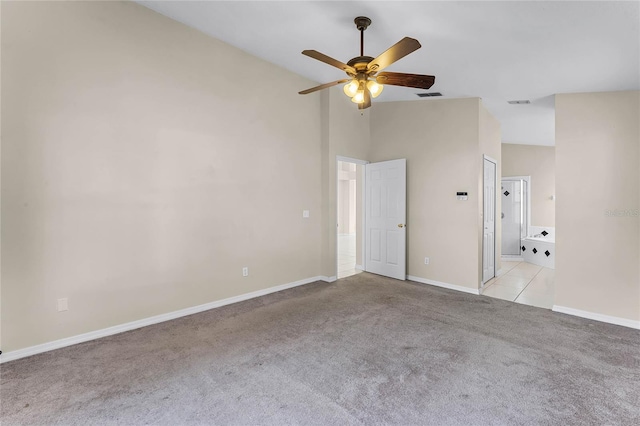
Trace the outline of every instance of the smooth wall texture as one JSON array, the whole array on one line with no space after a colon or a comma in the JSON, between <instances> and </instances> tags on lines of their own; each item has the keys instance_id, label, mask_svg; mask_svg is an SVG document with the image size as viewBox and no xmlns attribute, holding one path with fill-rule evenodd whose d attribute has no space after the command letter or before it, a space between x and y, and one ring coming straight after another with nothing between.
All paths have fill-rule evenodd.
<instances>
[{"instance_id":1,"label":"smooth wall texture","mask_svg":"<svg viewBox=\"0 0 640 426\"><path fill-rule=\"evenodd\" d=\"M408 274L422 278L477 289L479 284L479 251L478 242L480 206L479 182L482 159L479 142L479 116L480 100L476 98L451 99L377 103L371 113L371 162L407 158L407 238ZM456 201L456 191L468 191L469 201ZM424 257L430 257L430 265L424 265Z\"/></svg>"},{"instance_id":2,"label":"smooth wall texture","mask_svg":"<svg viewBox=\"0 0 640 426\"><path fill-rule=\"evenodd\" d=\"M496 274L501 268L501 238L502 232L500 216L501 208L500 184L502 173L501 171L502 167L501 128L500 124L486 109L480 101L479 114L479 157L481 162L479 172L479 194L483 194L484 190L484 155L488 156L497 162L496 167L495 206L496 215L495 226L495 268ZM478 228L479 234L478 238L479 250L482 255L484 218L480 215L478 223ZM480 257L479 270L479 281L482 281L482 257ZM482 214L484 203L483 197L479 197L479 210Z\"/></svg>"},{"instance_id":3,"label":"smooth wall texture","mask_svg":"<svg viewBox=\"0 0 640 426\"><path fill-rule=\"evenodd\" d=\"M640 179L640 91L568 94L556 95L556 189L558 198L556 216L556 305L636 321L640 320Z\"/></svg>"},{"instance_id":4,"label":"smooth wall texture","mask_svg":"<svg viewBox=\"0 0 640 426\"><path fill-rule=\"evenodd\" d=\"M337 181L336 176L337 156L341 156L366 161L368 160L370 145L370 109L361 111L344 94L341 85L310 96L321 96L323 105L322 132L322 190L323 198L322 263L322 276L335 277L337 273L337 241L336 237L337 219Z\"/></svg>"},{"instance_id":5,"label":"smooth wall texture","mask_svg":"<svg viewBox=\"0 0 640 426\"><path fill-rule=\"evenodd\" d=\"M316 84L130 2L2 2L2 10L2 316L2 351L9 351L319 275L323 233L321 189L329 183L321 180L322 106L320 96L299 96L296 91ZM68 312L56 312L56 299L67 297L70 305ZM250 277L241 277L242 266L250 267ZM302 219L303 208L311 211L310 219ZM256 90L255 78L268 82Z\"/></svg>"},{"instance_id":6,"label":"smooth wall texture","mask_svg":"<svg viewBox=\"0 0 640 426\"><path fill-rule=\"evenodd\" d=\"M555 227L556 203L551 198L555 193L555 147L549 146L540 146L513 144L502 144L502 175L506 177L511 176L531 176L531 226Z\"/></svg>"}]
</instances>

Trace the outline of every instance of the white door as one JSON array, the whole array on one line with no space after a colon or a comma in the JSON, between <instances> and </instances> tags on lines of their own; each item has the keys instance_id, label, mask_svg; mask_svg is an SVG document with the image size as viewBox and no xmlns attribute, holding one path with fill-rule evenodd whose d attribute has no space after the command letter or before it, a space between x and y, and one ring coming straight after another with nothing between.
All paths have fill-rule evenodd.
<instances>
[{"instance_id":1,"label":"white door","mask_svg":"<svg viewBox=\"0 0 640 426\"><path fill-rule=\"evenodd\" d=\"M483 202L483 274L482 283L486 282L495 276L495 209L496 163L484 157Z\"/></svg>"},{"instance_id":2,"label":"white door","mask_svg":"<svg viewBox=\"0 0 640 426\"><path fill-rule=\"evenodd\" d=\"M365 165L365 211L366 253L365 270L374 273L402 280L406 280L406 159L395 160L369 164Z\"/></svg>"}]
</instances>

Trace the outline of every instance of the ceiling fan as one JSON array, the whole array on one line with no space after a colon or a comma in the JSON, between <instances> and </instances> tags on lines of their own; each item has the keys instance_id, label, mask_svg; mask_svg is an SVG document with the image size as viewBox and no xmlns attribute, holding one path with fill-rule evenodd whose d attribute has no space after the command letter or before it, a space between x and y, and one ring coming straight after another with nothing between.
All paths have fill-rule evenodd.
<instances>
[{"instance_id":1,"label":"ceiling fan","mask_svg":"<svg viewBox=\"0 0 640 426\"><path fill-rule=\"evenodd\" d=\"M318 60L345 71L349 78L339 80L321 85L299 92L299 94L307 94L343 83L347 83L344 87L345 94L351 98L352 102L358 104L358 109L365 109L371 107L371 98L377 97L382 91L385 84L399 86L427 89L435 83L435 77L427 75L386 72L379 72L393 63L413 52L421 47L420 43L415 39L407 37L404 38L377 57L364 56L364 32L371 23L371 19L361 16L354 19L357 28L360 32L360 56L352 58L346 64L314 50L304 50L302 54Z\"/></svg>"}]
</instances>

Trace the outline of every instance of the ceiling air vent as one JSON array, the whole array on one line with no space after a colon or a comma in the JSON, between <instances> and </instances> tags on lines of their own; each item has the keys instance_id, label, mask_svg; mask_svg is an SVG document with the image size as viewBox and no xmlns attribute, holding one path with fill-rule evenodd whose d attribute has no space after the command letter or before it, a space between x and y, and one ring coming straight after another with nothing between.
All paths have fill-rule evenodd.
<instances>
[{"instance_id":1,"label":"ceiling air vent","mask_svg":"<svg viewBox=\"0 0 640 426\"><path fill-rule=\"evenodd\" d=\"M507 101L508 103L513 105L522 104L529 104L531 103L530 100L510 100L512 101Z\"/></svg>"},{"instance_id":2,"label":"ceiling air vent","mask_svg":"<svg viewBox=\"0 0 640 426\"><path fill-rule=\"evenodd\" d=\"M429 93L417 93L416 95L419 97L438 97L443 95L439 92L431 92Z\"/></svg>"}]
</instances>

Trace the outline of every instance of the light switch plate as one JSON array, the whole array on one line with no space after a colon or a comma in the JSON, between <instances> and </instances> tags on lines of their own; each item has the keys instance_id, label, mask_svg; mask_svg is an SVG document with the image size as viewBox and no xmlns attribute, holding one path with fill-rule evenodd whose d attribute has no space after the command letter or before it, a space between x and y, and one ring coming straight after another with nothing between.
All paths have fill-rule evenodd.
<instances>
[{"instance_id":1,"label":"light switch plate","mask_svg":"<svg viewBox=\"0 0 640 426\"><path fill-rule=\"evenodd\" d=\"M57 308L58 312L68 311L68 299L66 298L59 298L61 299L57 299Z\"/></svg>"},{"instance_id":2,"label":"light switch plate","mask_svg":"<svg viewBox=\"0 0 640 426\"><path fill-rule=\"evenodd\" d=\"M308 218L310 217L310 213L309 210L303 210L302 216L304 217L302 218Z\"/></svg>"}]
</instances>

